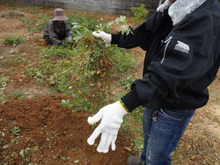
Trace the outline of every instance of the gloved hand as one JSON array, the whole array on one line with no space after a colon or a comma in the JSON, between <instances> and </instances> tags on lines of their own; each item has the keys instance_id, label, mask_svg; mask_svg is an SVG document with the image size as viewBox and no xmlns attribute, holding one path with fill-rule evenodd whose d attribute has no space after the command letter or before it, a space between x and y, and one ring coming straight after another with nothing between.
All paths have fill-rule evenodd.
<instances>
[{"instance_id":1,"label":"gloved hand","mask_svg":"<svg viewBox=\"0 0 220 165\"><path fill-rule=\"evenodd\" d=\"M100 38L107 44L110 44L112 39L112 38L111 34L106 33L102 31L95 31L92 33L95 37Z\"/></svg>"},{"instance_id":2,"label":"gloved hand","mask_svg":"<svg viewBox=\"0 0 220 165\"><path fill-rule=\"evenodd\" d=\"M67 39L68 42L72 42L72 35L69 35Z\"/></svg>"},{"instance_id":3,"label":"gloved hand","mask_svg":"<svg viewBox=\"0 0 220 165\"><path fill-rule=\"evenodd\" d=\"M59 46L60 45L65 47L67 45L63 42L60 42Z\"/></svg>"},{"instance_id":4,"label":"gloved hand","mask_svg":"<svg viewBox=\"0 0 220 165\"><path fill-rule=\"evenodd\" d=\"M89 145L93 145L97 137L101 134L101 139L99 144L97 148L97 151L101 153L107 153L109 149L110 144L113 151L116 149L115 142L117 138L118 131L123 121L123 116L128 113L127 112L123 106L118 100L117 102L108 105L100 109L99 112L92 117L89 117L87 121L91 125L97 122L101 119L102 119L100 124L99 125L94 131L91 136L87 139L87 141Z\"/></svg>"}]
</instances>

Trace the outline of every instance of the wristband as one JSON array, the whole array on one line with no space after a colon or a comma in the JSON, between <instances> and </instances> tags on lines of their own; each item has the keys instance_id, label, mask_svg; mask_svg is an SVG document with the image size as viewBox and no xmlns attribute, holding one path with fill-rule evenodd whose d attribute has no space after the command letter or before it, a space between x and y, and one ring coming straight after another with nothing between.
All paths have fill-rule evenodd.
<instances>
[{"instance_id":1,"label":"wristband","mask_svg":"<svg viewBox=\"0 0 220 165\"><path fill-rule=\"evenodd\" d=\"M127 112L129 112L129 111L121 99L118 101L121 107Z\"/></svg>"}]
</instances>

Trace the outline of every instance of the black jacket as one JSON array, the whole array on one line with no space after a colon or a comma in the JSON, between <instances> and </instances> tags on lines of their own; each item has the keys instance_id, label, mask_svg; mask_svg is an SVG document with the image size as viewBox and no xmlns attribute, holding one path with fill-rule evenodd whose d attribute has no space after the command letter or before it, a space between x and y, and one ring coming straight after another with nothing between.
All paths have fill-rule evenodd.
<instances>
[{"instance_id":1,"label":"black jacket","mask_svg":"<svg viewBox=\"0 0 220 165\"><path fill-rule=\"evenodd\" d=\"M116 44L120 47L127 48L131 48L139 46L143 49L147 51L144 64L143 78L135 81L132 83L130 92L122 98L122 100L130 111L131 111L140 105L147 106L154 109L164 108L173 109L193 109L201 107L207 103L209 96L207 88L213 81L219 68L220 64L220 7L217 0L208 0L194 11L186 16L184 19L174 26L171 19L166 9L164 12L158 12L153 15L145 22L134 30L132 29L134 34L122 35L122 33L116 34L112 34L112 44Z\"/></svg>"}]
</instances>

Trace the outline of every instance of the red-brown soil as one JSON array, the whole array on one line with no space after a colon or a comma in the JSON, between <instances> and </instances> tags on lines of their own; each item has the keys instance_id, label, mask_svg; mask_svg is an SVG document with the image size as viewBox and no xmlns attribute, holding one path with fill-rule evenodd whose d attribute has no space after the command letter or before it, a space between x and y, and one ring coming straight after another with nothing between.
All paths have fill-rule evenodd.
<instances>
[{"instance_id":1,"label":"red-brown soil","mask_svg":"<svg viewBox=\"0 0 220 165\"><path fill-rule=\"evenodd\" d=\"M5 153L12 151L16 153L13 158L9 162L9 164L18 164L26 161L19 155L20 151L29 148L31 155L27 156L28 161L40 164L72 164L76 161L80 164L102 165L107 164L117 165L125 164L127 156L132 153L125 149L125 147L130 148L130 140L128 135L120 131L116 145L117 148L115 152L110 151L106 154L99 154L94 146L89 146L86 141L92 132L92 127L87 123L88 113L82 111L73 113L71 108L65 108L61 106L61 100L67 97L60 95L55 96L47 96L28 99L21 102L17 100L11 101L5 105L0 107L1 120L0 121L0 129L5 134L4 141L8 142L9 145ZM18 136L9 131L15 127L19 127L20 131ZM11 139L15 139L15 143L10 143ZM3 159L3 155L0 155L0 163ZM37 152L32 150L37 146ZM2 142L0 146L3 147Z\"/></svg>"}]
</instances>

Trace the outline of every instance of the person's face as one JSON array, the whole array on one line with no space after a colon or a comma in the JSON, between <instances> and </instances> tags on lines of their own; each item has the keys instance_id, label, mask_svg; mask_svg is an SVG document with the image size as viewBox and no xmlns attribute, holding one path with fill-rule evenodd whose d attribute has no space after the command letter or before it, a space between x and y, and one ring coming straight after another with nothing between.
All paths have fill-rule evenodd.
<instances>
[{"instance_id":1,"label":"person's face","mask_svg":"<svg viewBox=\"0 0 220 165\"><path fill-rule=\"evenodd\" d=\"M58 23L61 24L65 21L59 20L58 19Z\"/></svg>"}]
</instances>

